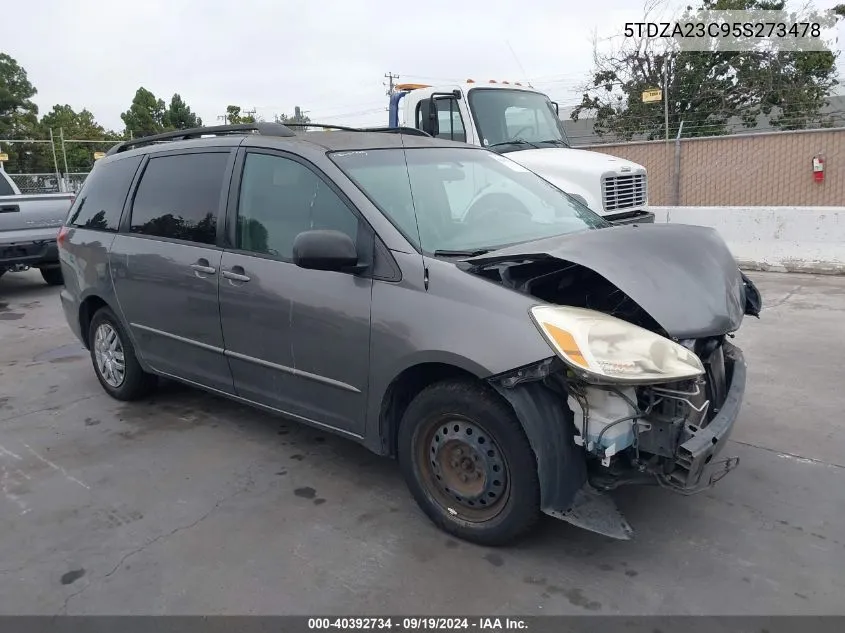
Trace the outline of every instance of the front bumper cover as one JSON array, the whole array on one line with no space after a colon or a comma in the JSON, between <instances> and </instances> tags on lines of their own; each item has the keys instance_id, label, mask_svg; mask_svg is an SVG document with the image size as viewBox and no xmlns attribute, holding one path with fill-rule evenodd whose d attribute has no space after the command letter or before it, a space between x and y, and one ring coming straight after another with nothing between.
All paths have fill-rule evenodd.
<instances>
[{"instance_id":1,"label":"front bumper cover","mask_svg":"<svg viewBox=\"0 0 845 633\"><path fill-rule=\"evenodd\" d=\"M688 490L697 488L708 466L713 463L713 458L720 453L729 439L739 414L746 387L746 365L743 354L739 348L725 341L723 347L725 357L726 373L729 380L729 388L724 402L718 413L708 425L700 429L678 447L676 462L677 468L667 478L673 487Z\"/></svg>"},{"instance_id":2,"label":"front bumper cover","mask_svg":"<svg viewBox=\"0 0 845 633\"><path fill-rule=\"evenodd\" d=\"M494 386L512 405L525 430L536 457L541 491L541 509L545 513L585 529L623 540L630 539L633 531L608 494L593 487L588 481L584 453L572 440L574 429L571 418L565 415L558 396L539 382L527 382L514 388L506 388L498 381L491 381ZM739 414L746 387L746 364L741 350L725 341L723 347L728 388L722 407L710 423L679 445L676 457L676 468L667 479L669 486L676 491L689 493L696 492L712 485L736 465L733 460L701 485L701 481L709 466L716 466L713 458L723 449L729 438ZM657 481L653 476L643 479L653 484Z\"/></svg>"}]
</instances>

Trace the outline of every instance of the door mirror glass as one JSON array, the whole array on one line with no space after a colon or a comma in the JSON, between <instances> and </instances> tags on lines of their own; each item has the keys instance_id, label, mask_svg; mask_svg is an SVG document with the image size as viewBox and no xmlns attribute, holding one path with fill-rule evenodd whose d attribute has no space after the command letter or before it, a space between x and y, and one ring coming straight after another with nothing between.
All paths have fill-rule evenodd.
<instances>
[{"instance_id":1,"label":"door mirror glass","mask_svg":"<svg viewBox=\"0 0 845 633\"><path fill-rule=\"evenodd\" d=\"M422 121L422 130L435 138L439 133L439 119L436 102L434 98L431 98L426 101L425 110L425 115Z\"/></svg>"},{"instance_id":2,"label":"door mirror glass","mask_svg":"<svg viewBox=\"0 0 845 633\"><path fill-rule=\"evenodd\" d=\"M310 230L297 234L293 244L293 261L297 266L308 269L331 271L360 272L356 245L348 235L342 232L334 230Z\"/></svg>"}]
</instances>

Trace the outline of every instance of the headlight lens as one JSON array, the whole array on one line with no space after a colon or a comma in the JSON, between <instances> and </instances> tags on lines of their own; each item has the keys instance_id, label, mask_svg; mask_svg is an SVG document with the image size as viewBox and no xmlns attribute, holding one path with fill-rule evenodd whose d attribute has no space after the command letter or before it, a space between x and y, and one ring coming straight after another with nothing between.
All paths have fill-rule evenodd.
<instances>
[{"instance_id":1,"label":"headlight lens","mask_svg":"<svg viewBox=\"0 0 845 633\"><path fill-rule=\"evenodd\" d=\"M699 358L691 351L669 339L617 318L588 309L563 306L535 306L530 310L532 318L543 336L562 359L585 378L606 382L651 383L669 382L693 378L704 374L704 368Z\"/></svg>"}]
</instances>

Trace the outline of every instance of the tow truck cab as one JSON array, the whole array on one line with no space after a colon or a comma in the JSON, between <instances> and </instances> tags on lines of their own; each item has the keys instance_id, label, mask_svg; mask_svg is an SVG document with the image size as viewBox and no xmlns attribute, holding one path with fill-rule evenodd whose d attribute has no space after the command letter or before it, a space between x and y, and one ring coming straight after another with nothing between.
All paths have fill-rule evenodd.
<instances>
[{"instance_id":1,"label":"tow truck cab","mask_svg":"<svg viewBox=\"0 0 845 633\"><path fill-rule=\"evenodd\" d=\"M422 84L398 84L390 99L389 127L405 126L422 130L434 136L482 146L501 154L543 177L579 200L595 212L614 223L653 222L654 216L648 208L646 167L623 159L596 152L572 148L559 116L559 107L546 95L517 83L495 83L479 85L470 80L463 84L433 86Z\"/></svg>"}]
</instances>

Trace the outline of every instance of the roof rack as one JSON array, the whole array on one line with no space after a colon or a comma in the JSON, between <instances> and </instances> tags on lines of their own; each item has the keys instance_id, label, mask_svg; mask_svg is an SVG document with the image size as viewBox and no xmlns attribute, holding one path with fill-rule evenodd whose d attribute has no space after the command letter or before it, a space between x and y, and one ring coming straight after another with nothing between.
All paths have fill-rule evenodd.
<instances>
[{"instance_id":1,"label":"roof rack","mask_svg":"<svg viewBox=\"0 0 845 633\"><path fill-rule=\"evenodd\" d=\"M403 126L397 127L388 127L366 128L361 129L361 131L383 133L405 134L413 136L419 136L432 138L432 136L426 132L415 128Z\"/></svg>"},{"instance_id":2,"label":"roof rack","mask_svg":"<svg viewBox=\"0 0 845 633\"><path fill-rule=\"evenodd\" d=\"M337 125L308 122L285 122L284 125L293 128L311 127L335 130L344 131L361 131L357 128Z\"/></svg>"},{"instance_id":3,"label":"roof rack","mask_svg":"<svg viewBox=\"0 0 845 633\"><path fill-rule=\"evenodd\" d=\"M308 122L299 122L295 123L287 122L284 125L297 128L306 127L322 128L325 130L333 130L355 132L390 133L404 134L429 137L432 135L418 129L409 127L385 127L363 128L357 128L346 126Z\"/></svg>"},{"instance_id":4,"label":"roof rack","mask_svg":"<svg viewBox=\"0 0 845 633\"><path fill-rule=\"evenodd\" d=\"M241 124L201 127L177 130L126 141L112 147L105 155L108 156L131 149L161 142L183 140L205 136L216 136L232 134L255 133L266 136L287 137L295 136L294 132L283 124L272 122L258 122Z\"/></svg>"}]
</instances>

